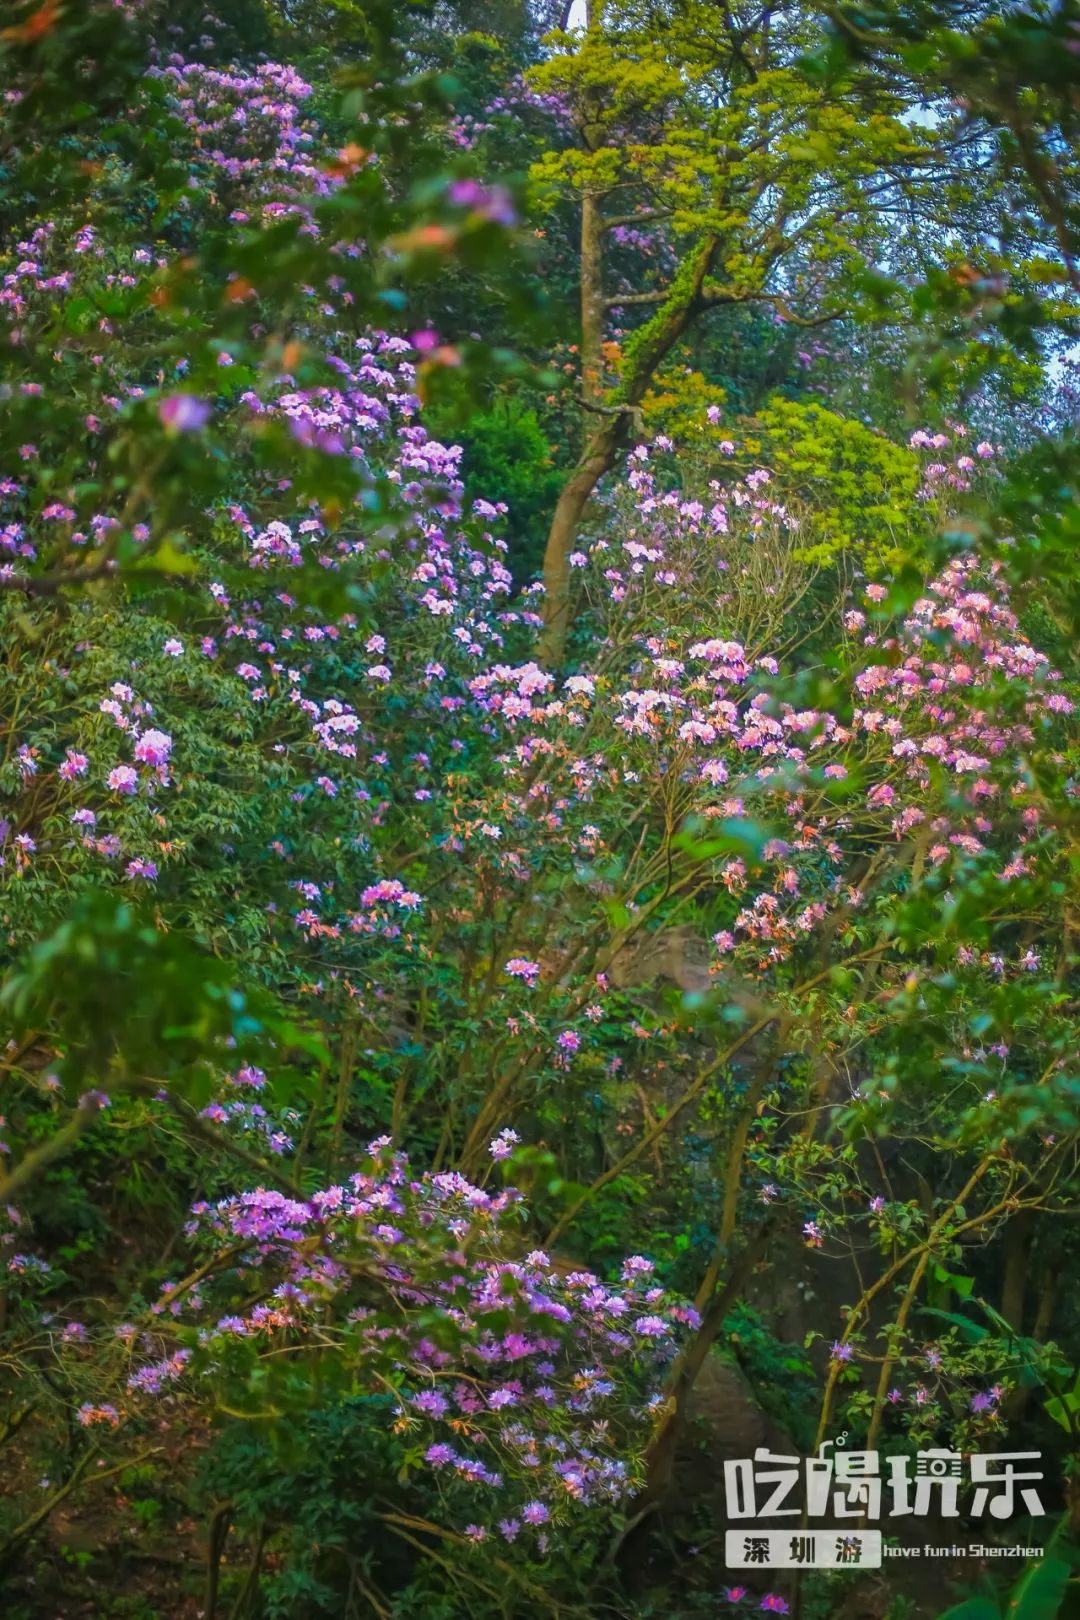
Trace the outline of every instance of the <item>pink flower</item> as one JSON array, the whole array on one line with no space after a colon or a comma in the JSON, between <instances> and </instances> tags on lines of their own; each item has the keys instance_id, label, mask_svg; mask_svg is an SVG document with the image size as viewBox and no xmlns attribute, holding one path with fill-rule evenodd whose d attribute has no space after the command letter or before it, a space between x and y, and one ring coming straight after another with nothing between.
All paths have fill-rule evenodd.
<instances>
[{"instance_id":1,"label":"pink flower","mask_svg":"<svg viewBox=\"0 0 1080 1620\"><path fill-rule=\"evenodd\" d=\"M373 906L381 904L394 904L408 910L414 910L422 904L422 898L417 892L406 890L400 880L384 879L373 885L366 887L361 893L361 901L364 906Z\"/></svg>"},{"instance_id":2,"label":"pink flower","mask_svg":"<svg viewBox=\"0 0 1080 1620\"><path fill-rule=\"evenodd\" d=\"M78 1410L76 1416L78 1423L85 1428L100 1423L105 1423L114 1428L120 1425L120 1417L115 1407L108 1403L104 1403L99 1406L95 1406L90 1403L83 1403Z\"/></svg>"},{"instance_id":3,"label":"pink flower","mask_svg":"<svg viewBox=\"0 0 1080 1620\"><path fill-rule=\"evenodd\" d=\"M506 1127L489 1143L489 1151L493 1159L497 1161L504 1160L510 1156L514 1145L520 1142L520 1136L512 1128Z\"/></svg>"},{"instance_id":4,"label":"pink flower","mask_svg":"<svg viewBox=\"0 0 1080 1620\"><path fill-rule=\"evenodd\" d=\"M65 780L72 780L77 777L85 775L88 769L89 762L86 756L69 748L66 753L65 759L60 766L58 774Z\"/></svg>"},{"instance_id":5,"label":"pink flower","mask_svg":"<svg viewBox=\"0 0 1080 1620\"><path fill-rule=\"evenodd\" d=\"M135 745L134 754L137 761L157 767L165 765L168 761L172 747L172 740L167 734L155 729L151 729L141 734Z\"/></svg>"},{"instance_id":6,"label":"pink flower","mask_svg":"<svg viewBox=\"0 0 1080 1620\"><path fill-rule=\"evenodd\" d=\"M138 774L131 766L123 765L115 768L110 772L107 781L108 787L116 792L127 795L134 795L138 788Z\"/></svg>"},{"instance_id":7,"label":"pink flower","mask_svg":"<svg viewBox=\"0 0 1080 1620\"><path fill-rule=\"evenodd\" d=\"M511 958L505 965L504 971L511 976L522 979L530 988L535 988L540 976L540 964L523 958Z\"/></svg>"}]
</instances>

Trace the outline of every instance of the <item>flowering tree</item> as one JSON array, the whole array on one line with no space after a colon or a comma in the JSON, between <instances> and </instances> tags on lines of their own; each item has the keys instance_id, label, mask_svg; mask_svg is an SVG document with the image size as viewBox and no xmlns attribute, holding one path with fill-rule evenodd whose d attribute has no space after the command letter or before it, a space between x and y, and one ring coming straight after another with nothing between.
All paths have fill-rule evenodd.
<instances>
[{"instance_id":1,"label":"flowering tree","mask_svg":"<svg viewBox=\"0 0 1080 1620\"><path fill-rule=\"evenodd\" d=\"M985 237L983 205L963 112L941 102L933 125L909 115L923 93L902 55L862 54L857 85L826 70L806 73L805 60L827 50L820 13L799 4L772 6L746 17L686 5L661 28L638 8L589 0L584 26L555 35L550 53L532 72L532 82L562 113L558 134L535 168L537 186L575 199L580 223L580 377L587 420L584 443L555 506L544 559L546 652L558 662L570 621L569 560L588 501L640 427L641 407L661 368L692 328L711 313L756 306L797 327L817 328L863 309L879 317L906 297L902 278L892 287L885 279L910 246L921 264L947 265L958 250L977 254ZM1002 168L1000 186L1026 190L1023 172ZM942 230L941 198L948 197L948 230Z\"/></svg>"}]
</instances>

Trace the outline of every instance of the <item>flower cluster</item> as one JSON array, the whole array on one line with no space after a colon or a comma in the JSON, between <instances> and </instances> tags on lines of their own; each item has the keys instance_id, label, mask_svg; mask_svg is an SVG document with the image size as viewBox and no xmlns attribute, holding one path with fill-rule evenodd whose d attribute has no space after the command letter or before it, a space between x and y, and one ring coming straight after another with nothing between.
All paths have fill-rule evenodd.
<instances>
[{"instance_id":1,"label":"flower cluster","mask_svg":"<svg viewBox=\"0 0 1080 1620\"><path fill-rule=\"evenodd\" d=\"M199 1285L172 1285L163 1296L176 1333L188 1342L135 1367L127 1377L127 1400L249 1377L255 1367L271 1384L287 1362L343 1357L363 1387L394 1389L394 1430L422 1454L462 1511L482 1515L470 1537L535 1535L542 1550L550 1530L583 1505L620 1501L639 1484L642 1447L649 1436L663 1363L698 1317L654 1283L652 1263L637 1255L625 1262L619 1284L558 1266L540 1249L510 1260L523 1210L513 1189L492 1194L453 1172L416 1174L385 1137L371 1144L369 1162L346 1180L300 1198L261 1188L195 1207L187 1236L201 1261Z\"/></svg>"}]
</instances>

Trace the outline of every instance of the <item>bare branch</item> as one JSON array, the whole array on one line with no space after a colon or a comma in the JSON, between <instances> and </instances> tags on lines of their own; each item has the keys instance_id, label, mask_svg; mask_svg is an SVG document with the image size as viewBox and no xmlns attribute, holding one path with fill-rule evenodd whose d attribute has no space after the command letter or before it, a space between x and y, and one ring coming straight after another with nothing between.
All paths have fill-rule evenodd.
<instances>
[{"instance_id":1,"label":"bare branch","mask_svg":"<svg viewBox=\"0 0 1080 1620\"><path fill-rule=\"evenodd\" d=\"M62 589L90 584L106 578L117 580L134 577L142 579L171 579L178 585L188 584L188 576L163 568L157 568L141 563L135 567L124 569L114 558L108 558L92 566L79 569L61 570L38 576L11 574L0 576L0 591L22 592L30 598L56 596Z\"/></svg>"},{"instance_id":2,"label":"bare branch","mask_svg":"<svg viewBox=\"0 0 1080 1620\"><path fill-rule=\"evenodd\" d=\"M670 295L670 289L658 289L650 291L608 296L603 300L605 308L613 308L632 305L647 305L663 303Z\"/></svg>"},{"instance_id":3,"label":"bare branch","mask_svg":"<svg viewBox=\"0 0 1080 1620\"><path fill-rule=\"evenodd\" d=\"M671 210L665 209L656 209L632 213L628 213L611 217L602 221L601 229L605 231L621 226L641 224L671 218Z\"/></svg>"},{"instance_id":4,"label":"bare branch","mask_svg":"<svg viewBox=\"0 0 1080 1620\"><path fill-rule=\"evenodd\" d=\"M806 328L816 328L847 317L849 312L843 309L812 316L802 316L793 311L787 301L779 294L762 292L740 293L718 286L707 285L702 290L700 302L703 308L715 307L723 305L749 305L757 303L766 303L772 305L788 324Z\"/></svg>"},{"instance_id":5,"label":"bare branch","mask_svg":"<svg viewBox=\"0 0 1080 1620\"><path fill-rule=\"evenodd\" d=\"M93 582L117 574L116 561L110 558L90 567L76 570L60 571L35 577L15 574L6 574L0 577L0 591L20 591L31 597L38 596L54 596L67 586L77 586Z\"/></svg>"}]
</instances>

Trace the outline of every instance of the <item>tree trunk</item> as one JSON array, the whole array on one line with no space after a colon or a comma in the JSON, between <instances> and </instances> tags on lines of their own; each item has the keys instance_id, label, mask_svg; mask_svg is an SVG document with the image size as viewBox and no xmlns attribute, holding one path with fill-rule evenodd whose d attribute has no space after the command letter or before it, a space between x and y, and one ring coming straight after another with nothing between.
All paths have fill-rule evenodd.
<instances>
[{"instance_id":1,"label":"tree trunk","mask_svg":"<svg viewBox=\"0 0 1080 1620\"><path fill-rule=\"evenodd\" d=\"M745 1289L756 1266L764 1256L773 1232L773 1223L767 1221L760 1226L734 1264L728 1279L703 1312L700 1326L676 1362L669 1380L667 1407L648 1449L646 1484L640 1504L645 1512L660 1505L670 1483L676 1454L685 1423L687 1401L727 1316Z\"/></svg>"},{"instance_id":2,"label":"tree trunk","mask_svg":"<svg viewBox=\"0 0 1080 1620\"><path fill-rule=\"evenodd\" d=\"M1057 1300L1059 1277L1053 1264L1047 1263L1040 1269L1036 1283L1035 1314L1030 1337L1039 1345L1048 1342ZM1021 1421L1029 1406L1035 1389L1030 1385L1018 1384L1008 1394L1002 1404L1003 1415L1011 1425ZM1002 1314L1016 1330L1020 1331L1021 1321L1007 1315L1004 1307L1009 1292L1008 1281L1008 1263L1006 1260L1006 1282L1003 1288L1003 1301ZM1024 1275L1030 1266L1030 1242L1024 1250ZM1032 1212L1025 1210L1022 1214L1033 1218Z\"/></svg>"},{"instance_id":3,"label":"tree trunk","mask_svg":"<svg viewBox=\"0 0 1080 1620\"><path fill-rule=\"evenodd\" d=\"M545 625L539 648L541 660L552 667L561 662L570 621L570 559L581 518L594 489L614 464L624 431L622 417L612 416L594 431L557 501L546 545L543 568Z\"/></svg>"},{"instance_id":4,"label":"tree trunk","mask_svg":"<svg viewBox=\"0 0 1080 1620\"><path fill-rule=\"evenodd\" d=\"M1049 1338L1058 1296L1059 1277L1052 1265L1047 1265L1042 1270L1039 1277L1037 1306L1035 1320L1032 1331L1032 1338L1038 1343L1045 1343Z\"/></svg>"},{"instance_id":5,"label":"tree trunk","mask_svg":"<svg viewBox=\"0 0 1080 1620\"><path fill-rule=\"evenodd\" d=\"M602 352L604 324L602 239L603 227L601 212L602 196L587 191L582 198L580 250L580 295L582 396L587 405L594 404L600 399L603 362Z\"/></svg>"},{"instance_id":6,"label":"tree trunk","mask_svg":"<svg viewBox=\"0 0 1080 1620\"><path fill-rule=\"evenodd\" d=\"M669 297L627 346L622 384L607 403L593 407L602 417L601 425L591 432L579 459L557 501L547 541L543 565L545 627L539 650L543 662L556 667L562 660L570 620L569 559L586 506L601 479L610 471L633 425L637 408L647 393L658 367L706 305L702 289L719 240L712 235L703 238L677 273ZM585 292L583 275L582 303L584 314Z\"/></svg>"},{"instance_id":7,"label":"tree trunk","mask_svg":"<svg viewBox=\"0 0 1080 1620\"><path fill-rule=\"evenodd\" d=\"M999 1309L1001 1315L1017 1335L1022 1335L1029 1255L1034 1222L1033 1213L1027 1209L1017 1214L1007 1224L1004 1235L1004 1260L1001 1295Z\"/></svg>"}]
</instances>

